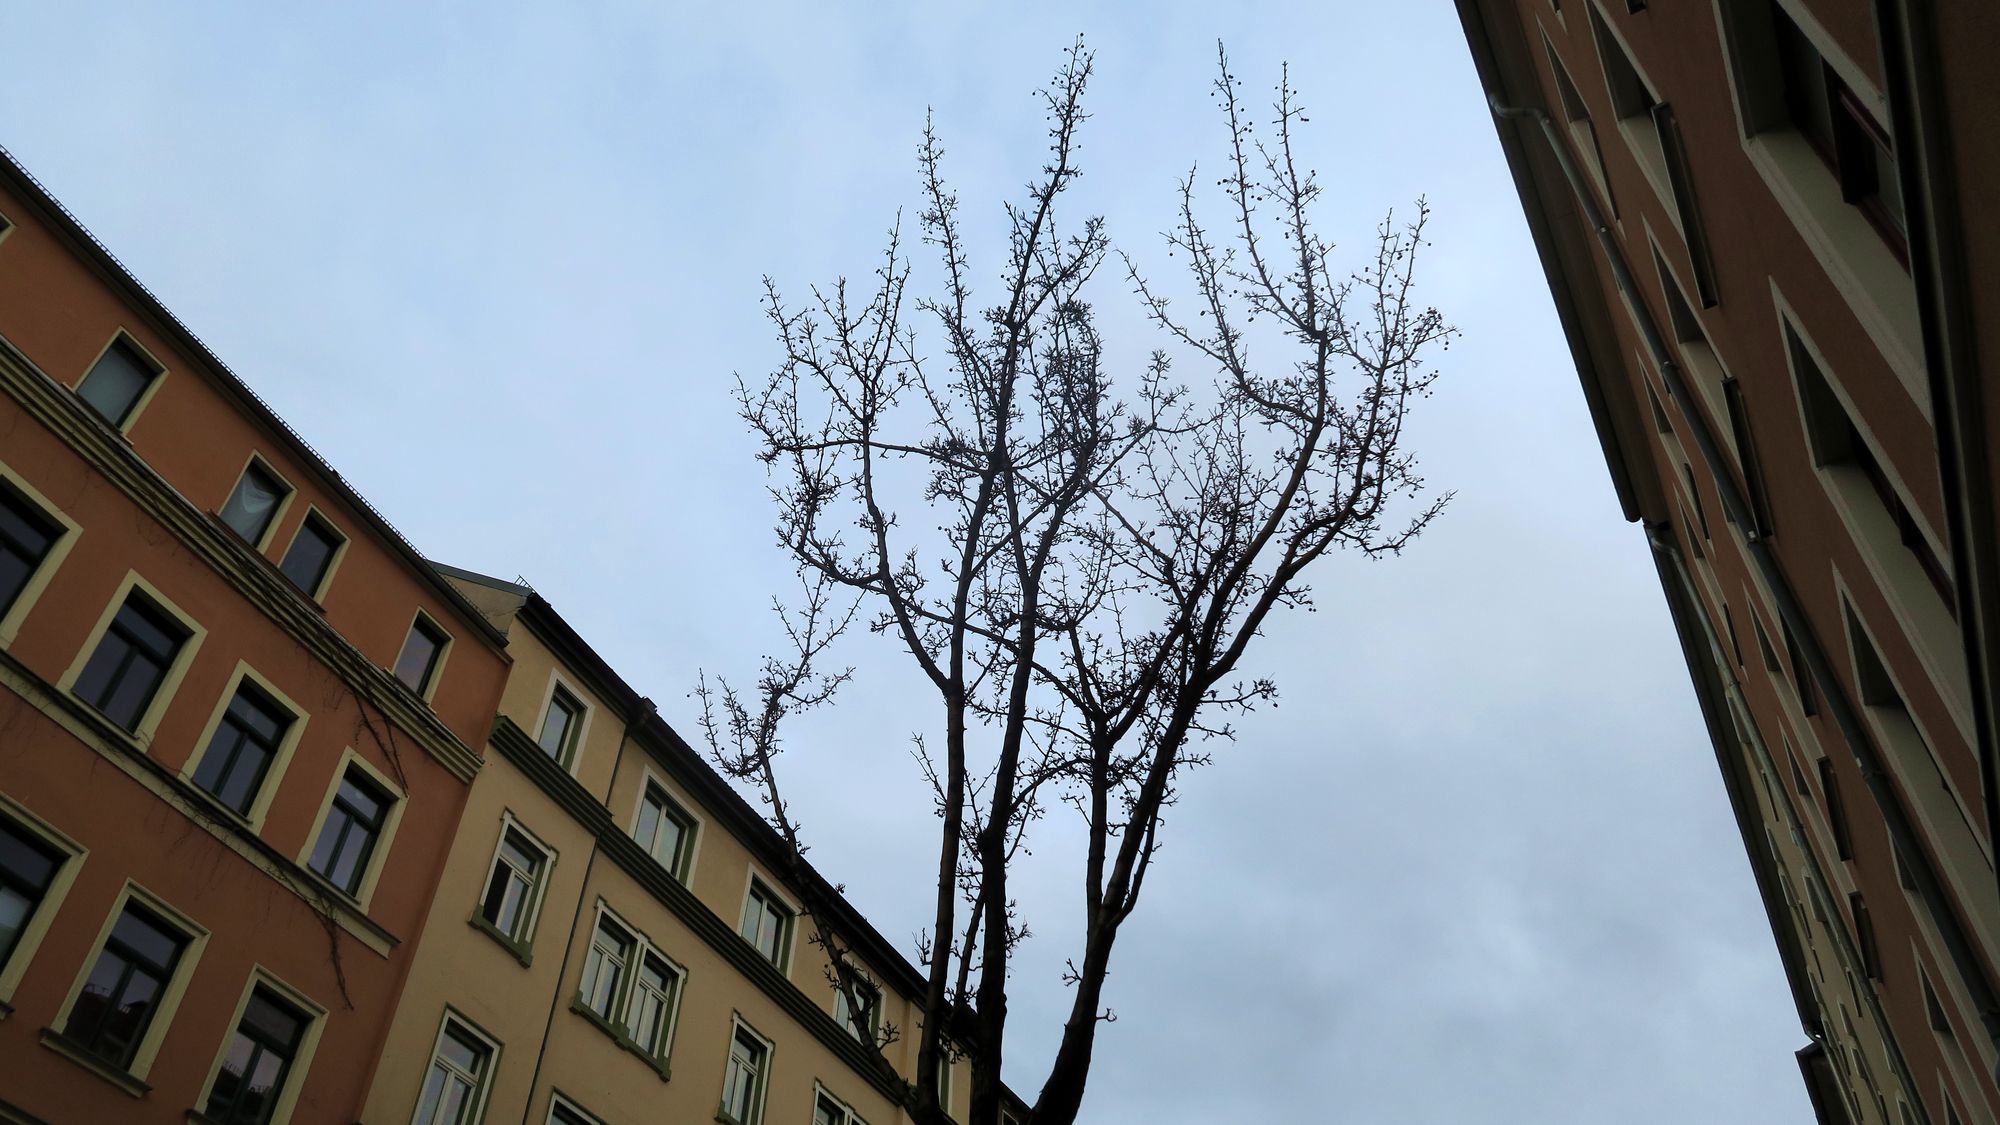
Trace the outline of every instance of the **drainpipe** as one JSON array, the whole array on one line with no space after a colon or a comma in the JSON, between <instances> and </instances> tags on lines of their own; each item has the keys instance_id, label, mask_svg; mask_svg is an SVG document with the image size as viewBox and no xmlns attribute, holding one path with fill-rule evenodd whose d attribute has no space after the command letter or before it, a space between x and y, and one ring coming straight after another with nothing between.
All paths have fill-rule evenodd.
<instances>
[{"instance_id":1,"label":"drainpipe","mask_svg":"<svg viewBox=\"0 0 2000 1125\"><path fill-rule=\"evenodd\" d=\"M1702 460L1715 482L1727 515L1744 537L1744 552L1772 595L1780 618L1798 640L1809 671L1840 734L1855 757L1868 790L1884 820L1894 844L1907 856L1919 897L1937 929L1951 963L1968 990L1990 1043L2000 1055L2000 1002L1963 923L1944 891L1943 881L1895 792L1881 755L1866 732L1859 712L1835 675L1831 661L1767 540L1758 533L1733 471L1700 410L1683 411ZM1498 119L1536 122L1609 263L1616 286L1630 306L1647 351L1664 376L1670 394L1685 404L1696 401L1680 367L1673 359L1634 280L1622 250L1548 114L1540 108L1509 106L1496 94L1489 94L1489 106Z\"/></svg>"}]
</instances>

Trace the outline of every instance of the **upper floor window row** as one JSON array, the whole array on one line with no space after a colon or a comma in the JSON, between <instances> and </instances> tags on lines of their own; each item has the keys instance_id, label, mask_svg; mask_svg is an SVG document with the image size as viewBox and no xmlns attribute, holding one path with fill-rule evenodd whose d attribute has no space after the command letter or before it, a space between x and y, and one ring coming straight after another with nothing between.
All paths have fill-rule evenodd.
<instances>
[{"instance_id":1,"label":"upper floor window row","mask_svg":"<svg viewBox=\"0 0 2000 1125\"><path fill-rule=\"evenodd\" d=\"M1768 3L1784 91L1784 105L1791 122L1836 177L1843 199L1859 208L1900 263L1908 267L1908 231L1895 150L1887 130L1782 6Z\"/></svg>"}]
</instances>

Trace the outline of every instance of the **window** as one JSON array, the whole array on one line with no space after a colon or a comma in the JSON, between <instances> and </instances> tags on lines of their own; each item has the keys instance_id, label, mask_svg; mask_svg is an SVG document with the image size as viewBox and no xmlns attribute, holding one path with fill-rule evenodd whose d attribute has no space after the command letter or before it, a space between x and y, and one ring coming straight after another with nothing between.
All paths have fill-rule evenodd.
<instances>
[{"instance_id":1,"label":"window","mask_svg":"<svg viewBox=\"0 0 2000 1125\"><path fill-rule=\"evenodd\" d=\"M346 540L316 513L308 512L280 564L280 571L309 597L318 597L336 556Z\"/></svg>"},{"instance_id":2,"label":"window","mask_svg":"<svg viewBox=\"0 0 2000 1125\"><path fill-rule=\"evenodd\" d=\"M555 760L566 767L572 766L585 710L584 705L571 693L559 684L553 688L537 743Z\"/></svg>"},{"instance_id":3,"label":"window","mask_svg":"<svg viewBox=\"0 0 2000 1125\"><path fill-rule=\"evenodd\" d=\"M188 630L145 596L133 590L114 617L73 686L74 693L128 732L137 732L143 718L189 635Z\"/></svg>"},{"instance_id":4,"label":"window","mask_svg":"<svg viewBox=\"0 0 2000 1125\"><path fill-rule=\"evenodd\" d=\"M1586 104L1553 46L1544 37L1543 44L1554 79L1558 103L1572 143L1584 157L1583 163L1603 192L1610 211L1616 217L1616 201L1610 190L1599 140Z\"/></svg>"},{"instance_id":5,"label":"window","mask_svg":"<svg viewBox=\"0 0 2000 1125\"><path fill-rule=\"evenodd\" d=\"M1955 1034L1949 1019L1935 990L1928 976L1920 966L1918 970L1921 983L1927 1017L1932 1030L1947 1041L1955 1039Z\"/></svg>"},{"instance_id":6,"label":"window","mask_svg":"<svg viewBox=\"0 0 2000 1125\"><path fill-rule=\"evenodd\" d=\"M1825 796L1825 805L1829 824L1836 848L1837 857L1844 861L1852 859L1851 837L1844 811L1844 807L1831 759L1824 756L1817 761L1821 789Z\"/></svg>"},{"instance_id":7,"label":"window","mask_svg":"<svg viewBox=\"0 0 2000 1125\"><path fill-rule=\"evenodd\" d=\"M676 879L685 881L692 850L693 820L659 785L648 782L643 793L634 830L635 840Z\"/></svg>"},{"instance_id":8,"label":"window","mask_svg":"<svg viewBox=\"0 0 2000 1125\"><path fill-rule=\"evenodd\" d=\"M1758 649L1766 672L1774 676L1782 676L1782 666L1766 630L1759 615L1753 612L1751 616Z\"/></svg>"},{"instance_id":9,"label":"window","mask_svg":"<svg viewBox=\"0 0 2000 1125\"><path fill-rule=\"evenodd\" d=\"M122 1070L130 1066L188 941L188 937L145 906L128 901L106 940L69 1013L62 1034L75 1045Z\"/></svg>"},{"instance_id":10,"label":"window","mask_svg":"<svg viewBox=\"0 0 2000 1125\"><path fill-rule=\"evenodd\" d=\"M949 1116L951 1106L952 1066L954 1059L954 1053L950 1042L940 1041L937 1062L938 1069L937 1074L938 1100L940 1105Z\"/></svg>"},{"instance_id":11,"label":"window","mask_svg":"<svg viewBox=\"0 0 2000 1125\"><path fill-rule=\"evenodd\" d=\"M1753 526L1751 530L1756 538L1768 538L1774 531L1774 523L1765 483L1750 426L1748 412L1740 382L1734 379L1726 379L1721 385L1734 444L1745 485L1745 493Z\"/></svg>"},{"instance_id":12,"label":"window","mask_svg":"<svg viewBox=\"0 0 2000 1125\"><path fill-rule=\"evenodd\" d=\"M608 917L600 915L583 971L578 994L585 1006L608 1020L614 1019L624 977L635 943L633 937Z\"/></svg>"},{"instance_id":13,"label":"window","mask_svg":"<svg viewBox=\"0 0 2000 1125\"><path fill-rule=\"evenodd\" d=\"M1745 663L1738 633L1733 622L1733 616L1729 606L1725 603L1721 606L1724 621L1726 634L1734 661L1739 669L1744 667ZM1739 738L1742 735L1739 724ZM1750 740L1743 738L1746 742Z\"/></svg>"},{"instance_id":14,"label":"window","mask_svg":"<svg viewBox=\"0 0 2000 1125\"><path fill-rule=\"evenodd\" d=\"M758 1125L763 1106L769 1046L746 1027L739 1025L734 1030L725 1079L720 1115L724 1119L737 1125Z\"/></svg>"},{"instance_id":15,"label":"window","mask_svg":"<svg viewBox=\"0 0 2000 1125\"><path fill-rule=\"evenodd\" d=\"M1860 892L1852 892L1849 896L1850 913L1853 919L1857 944L1862 958L1864 970L1870 979L1879 981L1883 978L1882 964L1870 913Z\"/></svg>"},{"instance_id":16,"label":"window","mask_svg":"<svg viewBox=\"0 0 2000 1125\"><path fill-rule=\"evenodd\" d=\"M849 1107L821 1088L816 1091L813 1125L865 1125L862 1119Z\"/></svg>"},{"instance_id":17,"label":"window","mask_svg":"<svg viewBox=\"0 0 2000 1125\"><path fill-rule=\"evenodd\" d=\"M579 984L577 1006L622 1044L648 1060L665 1076L665 1063L677 1013L683 972L645 939L615 919L608 910L601 907Z\"/></svg>"},{"instance_id":18,"label":"window","mask_svg":"<svg viewBox=\"0 0 2000 1125\"><path fill-rule=\"evenodd\" d=\"M791 914L762 883L753 879L746 901L742 923L741 934L768 960L782 968Z\"/></svg>"},{"instance_id":19,"label":"window","mask_svg":"<svg viewBox=\"0 0 2000 1125\"><path fill-rule=\"evenodd\" d=\"M494 859L480 907L479 918L500 935L519 945L527 944L539 903L541 885L549 863L549 854L521 829L510 824L503 831L500 845Z\"/></svg>"},{"instance_id":20,"label":"window","mask_svg":"<svg viewBox=\"0 0 2000 1125\"><path fill-rule=\"evenodd\" d=\"M487 1077L497 1048L456 1016L448 1014L437 1042L413 1119L413 1125L471 1125L480 1118Z\"/></svg>"},{"instance_id":21,"label":"window","mask_svg":"<svg viewBox=\"0 0 2000 1125\"><path fill-rule=\"evenodd\" d=\"M292 490L275 476L261 461L253 458L246 467L220 512L221 520L253 547L261 548L267 533Z\"/></svg>"},{"instance_id":22,"label":"window","mask_svg":"<svg viewBox=\"0 0 2000 1125\"><path fill-rule=\"evenodd\" d=\"M4 617L24 591L33 575L64 532L64 528L11 488L0 482L0 617Z\"/></svg>"},{"instance_id":23,"label":"window","mask_svg":"<svg viewBox=\"0 0 2000 1125\"><path fill-rule=\"evenodd\" d=\"M67 858L40 838L6 819L0 819L0 967L5 967Z\"/></svg>"},{"instance_id":24,"label":"window","mask_svg":"<svg viewBox=\"0 0 2000 1125\"><path fill-rule=\"evenodd\" d=\"M881 1005L881 993L878 987L855 974L847 989L836 985L835 1019L860 1041L873 1042L880 1023ZM861 1007L860 1011L854 1011L848 999L850 987L854 993Z\"/></svg>"},{"instance_id":25,"label":"window","mask_svg":"<svg viewBox=\"0 0 2000 1125\"><path fill-rule=\"evenodd\" d=\"M558 1094L552 1094L547 1125L602 1125L599 1120L574 1103Z\"/></svg>"},{"instance_id":26,"label":"window","mask_svg":"<svg viewBox=\"0 0 2000 1125\"><path fill-rule=\"evenodd\" d=\"M106 350L77 387L77 394L115 427L122 429L131 419L139 403L162 370L121 334Z\"/></svg>"},{"instance_id":27,"label":"window","mask_svg":"<svg viewBox=\"0 0 2000 1125\"><path fill-rule=\"evenodd\" d=\"M240 682L193 775L194 782L240 815L248 816L270 766L279 753L294 717L247 679Z\"/></svg>"},{"instance_id":28,"label":"window","mask_svg":"<svg viewBox=\"0 0 2000 1125\"><path fill-rule=\"evenodd\" d=\"M648 1055L664 1056L669 1039L679 974L657 953L648 950L643 956L636 976L629 1010L628 1033L635 1044Z\"/></svg>"},{"instance_id":29,"label":"window","mask_svg":"<svg viewBox=\"0 0 2000 1125\"><path fill-rule=\"evenodd\" d=\"M301 1041L311 1018L261 985L253 991L213 1083L203 1113L218 1125L263 1125L270 1121L292 1064L298 1058Z\"/></svg>"},{"instance_id":30,"label":"window","mask_svg":"<svg viewBox=\"0 0 2000 1125\"><path fill-rule=\"evenodd\" d=\"M1690 465L1683 462L1683 478L1693 505L1698 528L1702 539L1709 542L1712 538L1700 491Z\"/></svg>"},{"instance_id":31,"label":"window","mask_svg":"<svg viewBox=\"0 0 2000 1125\"><path fill-rule=\"evenodd\" d=\"M309 867L349 895L358 897L372 854L383 831L392 799L370 780L359 767L350 766L340 781L312 852Z\"/></svg>"},{"instance_id":32,"label":"window","mask_svg":"<svg viewBox=\"0 0 2000 1125\"><path fill-rule=\"evenodd\" d=\"M1908 264L1907 226L1894 147L1886 131L1782 7L1775 3L1769 5L1784 86L1784 105L1792 125L1800 132L1839 182L1842 198L1859 209L1905 269Z\"/></svg>"},{"instance_id":33,"label":"window","mask_svg":"<svg viewBox=\"0 0 2000 1125\"><path fill-rule=\"evenodd\" d=\"M449 638L423 614L419 613L415 619L396 663L394 673L401 682L420 695L428 696L440 660Z\"/></svg>"},{"instance_id":34,"label":"window","mask_svg":"<svg viewBox=\"0 0 2000 1125\"><path fill-rule=\"evenodd\" d=\"M1792 677L1803 714L1811 716L1816 714L1817 704L1809 669L1800 646L1790 627L1780 623Z\"/></svg>"},{"instance_id":35,"label":"window","mask_svg":"<svg viewBox=\"0 0 2000 1125\"><path fill-rule=\"evenodd\" d=\"M1650 115L1661 150L1675 215L1688 248L1697 292L1703 307L1714 307L1719 301L1711 256L1693 184L1693 175L1677 120L1671 106L1664 102L1651 106Z\"/></svg>"},{"instance_id":36,"label":"window","mask_svg":"<svg viewBox=\"0 0 2000 1125\"><path fill-rule=\"evenodd\" d=\"M1785 330L1814 462L1822 468L1855 470L1866 483L1867 493L1893 525L1896 538L1913 559L1950 614L1956 615L1955 589L1949 565L1933 545L1886 470L1869 440L1863 435L1809 348L1788 323Z\"/></svg>"}]
</instances>

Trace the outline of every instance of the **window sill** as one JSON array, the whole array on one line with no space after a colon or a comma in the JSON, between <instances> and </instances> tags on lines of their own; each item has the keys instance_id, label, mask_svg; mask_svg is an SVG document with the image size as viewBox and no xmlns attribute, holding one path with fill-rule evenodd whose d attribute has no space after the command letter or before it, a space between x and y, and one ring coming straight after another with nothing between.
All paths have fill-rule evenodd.
<instances>
[{"instance_id":1,"label":"window sill","mask_svg":"<svg viewBox=\"0 0 2000 1125\"><path fill-rule=\"evenodd\" d=\"M638 1058L653 1069L663 1083L671 1080L670 1069L665 1061L648 1053L629 1037L622 1028L582 1002L580 998L573 998L569 1009L584 1018L599 1030L614 1040L621 1048Z\"/></svg>"},{"instance_id":2,"label":"window sill","mask_svg":"<svg viewBox=\"0 0 2000 1125\"><path fill-rule=\"evenodd\" d=\"M91 1053L81 1045L60 1032L45 1027L41 1033L40 1039L43 1046L112 1084L135 1099L144 1098L153 1089L150 1085L126 1071L117 1068Z\"/></svg>"},{"instance_id":3,"label":"window sill","mask_svg":"<svg viewBox=\"0 0 2000 1125\"><path fill-rule=\"evenodd\" d=\"M503 948L525 968L532 965L532 949L525 943L517 940L495 926L482 915L476 913L468 919L468 926L486 935Z\"/></svg>"}]
</instances>

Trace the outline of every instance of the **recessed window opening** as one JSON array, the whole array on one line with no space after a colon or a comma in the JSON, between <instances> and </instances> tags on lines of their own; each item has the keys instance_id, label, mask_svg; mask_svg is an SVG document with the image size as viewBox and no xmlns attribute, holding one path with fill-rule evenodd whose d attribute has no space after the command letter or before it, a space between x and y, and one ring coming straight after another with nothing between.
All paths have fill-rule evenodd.
<instances>
[{"instance_id":1,"label":"recessed window opening","mask_svg":"<svg viewBox=\"0 0 2000 1125\"><path fill-rule=\"evenodd\" d=\"M346 539L316 513L308 513L279 565L281 572L309 597L317 597L335 556Z\"/></svg>"},{"instance_id":2,"label":"recessed window opening","mask_svg":"<svg viewBox=\"0 0 2000 1125\"><path fill-rule=\"evenodd\" d=\"M248 815L271 764L278 754L294 718L265 692L245 679L241 683L211 738L193 777L196 783L240 815Z\"/></svg>"},{"instance_id":3,"label":"recessed window opening","mask_svg":"<svg viewBox=\"0 0 2000 1125\"><path fill-rule=\"evenodd\" d=\"M1843 199L1858 208L1901 264L1908 268L1907 220L1893 143L1888 133L1780 4L1769 5L1784 86L1785 106L1792 123L1839 182Z\"/></svg>"},{"instance_id":4,"label":"recessed window opening","mask_svg":"<svg viewBox=\"0 0 2000 1125\"><path fill-rule=\"evenodd\" d=\"M35 573L65 530L11 487L0 481L0 617L4 617L24 591Z\"/></svg>"},{"instance_id":5,"label":"recessed window opening","mask_svg":"<svg viewBox=\"0 0 2000 1125\"><path fill-rule=\"evenodd\" d=\"M222 521L253 547L259 547L291 490L260 462L253 459L245 468L220 512Z\"/></svg>"},{"instance_id":6,"label":"recessed window opening","mask_svg":"<svg viewBox=\"0 0 2000 1125\"><path fill-rule=\"evenodd\" d=\"M130 419L136 407L148 389L161 373L157 366L121 335L106 350L77 387L78 395L116 428L122 428Z\"/></svg>"},{"instance_id":7,"label":"recessed window opening","mask_svg":"<svg viewBox=\"0 0 2000 1125\"><path fill-rule=\"evenodd\" d=\"M128 732L135 732L190 635L186 627L135 589L117 612L73 686L74 694Z\"/></svg>"}]
</instances>

